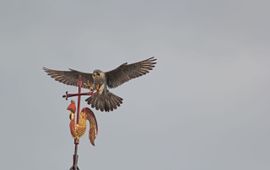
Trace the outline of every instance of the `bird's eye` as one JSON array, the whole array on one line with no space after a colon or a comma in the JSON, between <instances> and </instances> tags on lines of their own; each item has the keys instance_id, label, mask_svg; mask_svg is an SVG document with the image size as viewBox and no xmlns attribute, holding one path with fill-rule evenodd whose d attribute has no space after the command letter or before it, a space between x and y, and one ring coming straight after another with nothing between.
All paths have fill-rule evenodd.
<instances>
[{"instance_id":1,"label":"bird's eye","mask_svg":"<svg viewBox=\"0 0 270 170\"><path fill-rule=\"evenodd\" d=\"M97 76L101 75L98 73L97 73L96 72Z\"/></svg>"}]
</instances>

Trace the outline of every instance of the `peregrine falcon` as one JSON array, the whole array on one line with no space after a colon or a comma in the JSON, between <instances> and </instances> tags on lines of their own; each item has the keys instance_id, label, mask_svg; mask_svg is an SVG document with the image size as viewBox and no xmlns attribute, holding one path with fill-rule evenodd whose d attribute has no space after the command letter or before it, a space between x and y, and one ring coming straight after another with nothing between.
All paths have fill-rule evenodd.
<instances>
[{"instance_id":1,"label":"peregrine falcon","mask_svg":"<svg viewBox=\"0 0 270 170\"><path fill-rule=\"evenodd\" d=\"M79 79L83 82L82 88L90 89L92 91L97 91L92 96L86 99L86 101L91 107L101 111L105 111L107 112L112 111L118 107L122 104L123 99L120 97L110 92L107 88L115 88L130 80L146 74L155 67L156 61L155 57L152 57L145 60L130 64L126 63L121 65L115 69L107 72L104 72L100 70L94 70L93 73L86 73L78 71L71 69L68 71L64 71L54 70L43 67L43 68L46 73L57 81L69 85L77 86L77 83Z\"/></svg>"}]
</instances>

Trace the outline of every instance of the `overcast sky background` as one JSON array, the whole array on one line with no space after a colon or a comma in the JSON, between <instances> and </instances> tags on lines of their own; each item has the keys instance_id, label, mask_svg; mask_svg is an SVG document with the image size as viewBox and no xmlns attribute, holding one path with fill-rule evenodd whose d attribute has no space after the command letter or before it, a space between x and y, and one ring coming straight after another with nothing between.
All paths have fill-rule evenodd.
<instances>
[{"instance_id":1,"label":"overcast sky background","mask_svg":"<svg viewBox=\"0 0 270 170\"><path fill-rule=\"evenodd\" d=\"M106 1L76 0L0 0L0 54L1 88L0 151L1 169L19 170L24 169L43 170L54 169L69 169L72 163L73 141L69 133L69 115L66 109L69 102L61 98L65 91L75 92L76 88L63 85L48 77L42 70L42 66L64 70L71 68L89 72L95 69L110 70L125 62L135 62L153 56L158 59L157 67L148 75L132 81L111 91L125 99L123 105L114 112L106 113L95 111L100 129L95 148L90 145L87 135L82 138L79 148L79 169L103 170L107 169L128 170L242 170L270 170L270 164L270 49L269 1L233 0L206 0L150 1L142 0L130 1L126 0Z\"/></svg>"}]
</instances>

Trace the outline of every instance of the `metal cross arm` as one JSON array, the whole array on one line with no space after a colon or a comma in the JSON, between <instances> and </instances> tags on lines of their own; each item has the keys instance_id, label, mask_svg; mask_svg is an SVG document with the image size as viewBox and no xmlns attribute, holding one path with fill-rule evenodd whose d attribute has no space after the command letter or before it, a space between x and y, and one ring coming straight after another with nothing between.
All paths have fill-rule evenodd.
<instances>
[{"instance_id":1,"label":"metal cross arm","mask_svg":"<svg viewBox=\"0 0 270 170\"><path fill-rule=\"evenodd\" d=\"M68 98L78 96L92 96L94 93L95 95L94 91L87 92L81 93L68 93L68 91L66 91L66 94L61 97L66 98L64 99L68 100Z\"/></svg>"}]
</instances>

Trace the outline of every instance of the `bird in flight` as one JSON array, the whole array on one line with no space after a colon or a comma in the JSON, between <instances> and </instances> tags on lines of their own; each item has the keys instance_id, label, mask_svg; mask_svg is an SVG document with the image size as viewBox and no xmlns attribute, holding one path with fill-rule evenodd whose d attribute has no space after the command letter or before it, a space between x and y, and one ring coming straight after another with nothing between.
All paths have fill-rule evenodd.
<instances>
[{"instance_id":1,"label":"bird in flight","mask_svg":"<svg viewBox=\"0 0 270 170\"><path fill-rule=\"evenodd\" d=\"M107 88L115 88L130 80L146 74L155 67L156 61L157 60L153 57L140 61L132 64L124 63L118 67L110 71L106 72L99 70L94 70L93 73L86 73L78 71L73 69L69 69L69 71L63 71L50 69L43 67L44 71L50 76L56 80L67 85L77 86L78 79L82 81L82 88L90 89L92 91L97 91L92 96L86 99L86 101L91 107L101 111L105 111L107 112L112 111L118 107L122 104L123 99L120 97L110 92Z\"/></svg>"}]
</instances>

